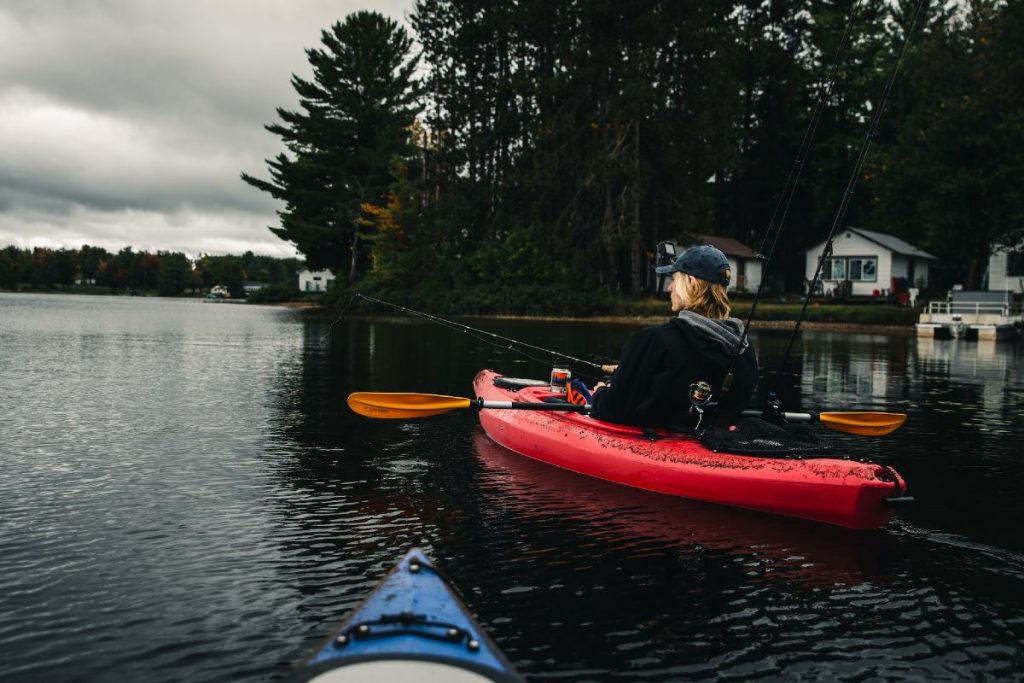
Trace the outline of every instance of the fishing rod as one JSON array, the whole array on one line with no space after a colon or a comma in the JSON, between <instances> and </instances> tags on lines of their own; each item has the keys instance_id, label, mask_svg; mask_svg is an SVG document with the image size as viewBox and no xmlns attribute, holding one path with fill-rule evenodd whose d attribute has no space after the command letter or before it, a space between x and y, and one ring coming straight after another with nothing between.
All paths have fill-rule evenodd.
<instances>
[{"instance_id":1,"label":"fishing rod","mask_svg":"<svg viewBox=\"0 0 1024 683\"><path fill-rule=\"evenodd\" d=\"M520 353L530 359L542 363L546 361L531 356L518 347L529 349L549 355L554 360L565 360L592 368L604 373L606 366L562 353L500 335L426 313L359 293L354 296L376 304L387 306L391 308L470 335L479 340L499 348L503 348Z\"/></svg>"},{"instance_id":2,"label":"fishing rod","mask_svg":"<svg viewBox=\"0 0 1024 683\"><path fill-rule=\"evenodd\" d=\"M727 394L733 381L735 368L744 346L756 307L760 299L778 239L781 234L785 219L823 110L826 101L836 80L839 62L856 16L852 11L843 36L835 55L826 86L821 91L799 151L779 201L774 209L761 249L770 240L770 246L760 282L723 383L722 391ZM871 140L874 136L882 113L925 1L920 0L892 71L884 89L880 103L876 109L827 240L796 324L788 343L781 367L784 373L795 340L799 334L801 324L824 262L831 252L832 240L847 211L856 183L865 161ZM773 391L769 399L769 409L779 413L781 409L781 403L772 397ZM772 223L780 208L784 207L776 229L772 233Z\"/></svg>"},{"instance_id":3,"label":"fishing rod","mask_svg":"<svg viewBox=\"0 0 1024 683\"><path fill-rule=\"evenodd\" d=\"M885 86L878 106L875 111L850 177L844 194L821 253L794 329L788 343L781 367L784 372L811 298L820 277L823 266L832 253L833 240L838 229L843 223L873 139L875 135L888 98L894 84L907 49L926 0L919 1L899 53Z\"/></svg>"},{"instance_id":4,"label":"fishing rod","mask_svg":"<svg viewBox=\"0 0 1024 683\"><path fill-rule=\"evenodd\" d=\"M767 280L767 274L773 262L776 245L784 227L791 203L811 149L825 106L837 79L838 69L854 23L860 3L858 2L849 16L843 35L838 45L828 72L829 77L821 87L811 116L781 193L771 215L761 244L758 251L766 257L759 284L745 321L728 369L723 380L722 392L727 394L731 387L737 362L746 344L750 327Z\"/></svg>"}]
</instances>

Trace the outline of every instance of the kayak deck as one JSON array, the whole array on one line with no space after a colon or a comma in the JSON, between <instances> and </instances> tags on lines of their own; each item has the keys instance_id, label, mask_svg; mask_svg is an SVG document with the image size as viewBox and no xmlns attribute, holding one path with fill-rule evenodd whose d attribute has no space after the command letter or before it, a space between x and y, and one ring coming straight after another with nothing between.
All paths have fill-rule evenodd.
<instances>
[{"instance_id":1,"label":"kayak deck","mask_svg":"<svg viewBox=\"0 0 1024 683\"><path fill-rule=\"evenodd\" d=\"M474 619L455 591L419 549L412 549L362 602L345 619L341 624L300 666L296 680L328 683L397 680L466 682L521 683L522 679L501 651Z\"/></svg>"},{"instance_id":2,"label":"kayak deck","mask_svg":"<svg viewBox=\"0 0 1024 683\"><path fill-rule=\"evenodd\" d=\"M520 454L582 474L642 489L715 503L802 518L858 529L883 527L894 512L889 500L901 499L906 489L903 479L892 467L836 457L793 459L729 454L712 451L690 435L672 435L654 439L638 428L602 422L582 413L496 409L479 411L483 430L497 443ZM539 403L552 395L546 387L507 388L495 386L496 373L485 369L474 378L475 395L486 400L510 400Z\"/></svg>"}]
</instances>

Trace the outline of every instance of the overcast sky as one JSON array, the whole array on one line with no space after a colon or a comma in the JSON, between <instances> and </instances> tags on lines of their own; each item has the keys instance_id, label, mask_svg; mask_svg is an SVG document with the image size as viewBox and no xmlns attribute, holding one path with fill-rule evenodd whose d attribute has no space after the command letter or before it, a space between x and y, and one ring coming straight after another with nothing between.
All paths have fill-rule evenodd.
<instances>
[{"instance_id":1,"label":"overcast sky","mask_svg":"<svg viewBox=\"0 0 1024 683\"><path fill-rule=\"evenodd\" d=\"M403 23L413 0L0 0L0 245L78 247L87 242L113 250L130 245L137 249L182 251L191 255L253 252L281 256L295 255L293 248L270 233L266 226L276 224L277 202L239 180L241 171L267 178L265 160L284 150L279 139L262 128L276 119L275 107L297 108L297 98L289 82L291 74L310 75L304 48L318 46L320 31L355 10L372 9Z\"/></svg>"}]
</instances>

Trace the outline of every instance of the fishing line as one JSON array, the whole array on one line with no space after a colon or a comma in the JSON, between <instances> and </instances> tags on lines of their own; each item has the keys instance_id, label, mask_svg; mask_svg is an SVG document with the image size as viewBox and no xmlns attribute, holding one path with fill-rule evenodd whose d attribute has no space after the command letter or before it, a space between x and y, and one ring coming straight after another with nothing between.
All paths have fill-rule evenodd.
<instances>
[{"instance_id":1,"label":"fishing line","mask_svg":"<svg viewBox=\"0 0 1024 683\"><path fill-rule=\"evenodd\" d=\"M790 338L782 364L782 371L785 371L794 343L800 331L800 327L809 303L819 279L824 263L831 255L833 238L845 218L852 196L865 162L869 150L890 93L894 84L907 49L926 0L919 0L917 7L896 61L884 88L879 104L875 111L853 169L845 192L818 261L815 272L796 323L793 333Z\"/></svg>"},{"instance_id":2,"label":"fishing line","mask_svg":"<svg viewBox=\"0 0 1024 683\"><path fill-rule=\"evenodd\" d=\"M318 342L308 351L304 357L303 364L308 362L314 351L318 350L322 348L331 335L335 326L341 321L344 315L352 306L356 298L352 296L347 305L340 310L336 319L331 324L325 334L323 334Z\"/></svg>"},{"instance_id":3,"label":"fishing line","mask_svg":"<svg viewBox=\"0 0 1024 683\"><path fill-rule=\"evenodd\" d=\"M771 215L758 252L766 255L760 281L746 319L728 370L723 381L722 391L726 394L730 390L736 365L748 338L748 333L764 288L769 270L772 264L776 246L783 229L788 212L816 134L827 101L836 82L839 67L860 6L858 1L851 13L832 61L826 82L821 86L813 111L781 193Z\"/></svg>"},{"instance_id":4,"label":"fishing line","mask_svg":"<svg viewBox=\"0 0 1024 683\"><path fill-rule=\"evenodd\" d=\"M362 294L357 292L352 299L360 298L372 303L384 305L396 310L424 319L447 328L467 334L473 338L493 346L518 353L529 359L542 364L548 364L555 360L565 360L602 371L602 365L566 354L483 330L406 307ZM550 359L541 359L529 354L522 349L528 349L546 354ZM582 375L594 379L592 375Z\"/></svg>"},{"instance_id":5,"label":"fishing line","mask_svg":"<svg viewBox=\"0 0 1024 683\"><path fill-rule=\"evenodd\" d=\"M767 256L761 279L744 328L744 336L748 329L765 283L765 276L772 262L776 245L781 234L797 187L816 134L827 101L836 82L841 60L860 6L859 1L852 10L828 72L829 77L821 88L813 111L796 156L785 183L783 191L772 212L759 252L764 254L768 244ZM780 208L781 215L776 223ZM772 227L774 223L775 229L773 234Z\"/></svg>"}]
</instances>

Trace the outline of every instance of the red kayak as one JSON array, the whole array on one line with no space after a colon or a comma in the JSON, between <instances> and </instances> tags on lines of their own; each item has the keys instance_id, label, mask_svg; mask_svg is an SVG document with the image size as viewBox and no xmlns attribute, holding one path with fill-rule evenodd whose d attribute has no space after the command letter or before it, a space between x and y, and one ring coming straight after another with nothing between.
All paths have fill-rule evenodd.
<instances>
[{"instance_id":1,"label":"red kayak","mask_svg":"<svg viewBox=\"0 0 1024 683\"><path fill-rule=\"evenodd\" d=\"M528 410L488 409L480 410L480 422L487 435L501 445L519 454L582 474L646 490L709 502L819 521L855 529L882 528L894 513L890 501L899 501L906 491L905 481L892 467L831 456L794 458L765 457L714 452L691 436L674 434L655 439L636 428L603 422L576 412ZM497 386L494 381L501 376L486 369L473 379L476 396L488 400L542 403L553 395L548 387Z\"/></svg>"}]
</instances>

